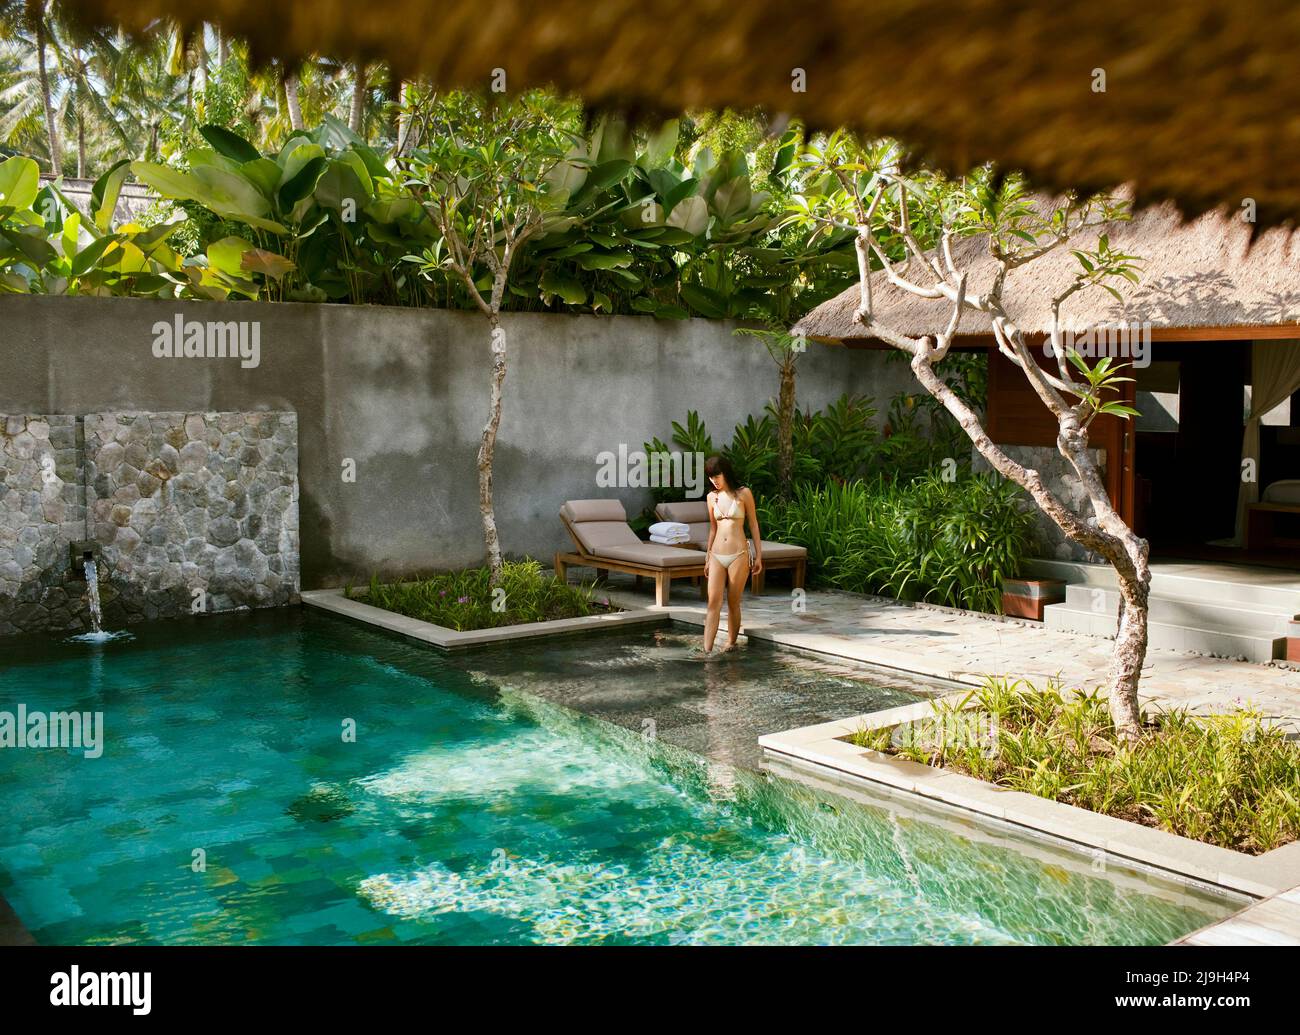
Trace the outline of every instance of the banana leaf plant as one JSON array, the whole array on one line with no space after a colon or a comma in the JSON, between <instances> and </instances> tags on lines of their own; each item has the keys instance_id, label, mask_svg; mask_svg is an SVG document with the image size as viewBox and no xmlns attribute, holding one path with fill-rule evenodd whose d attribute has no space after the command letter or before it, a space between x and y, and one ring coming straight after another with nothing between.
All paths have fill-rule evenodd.
<instances>
[{"instance_id":1,"label":"banana leaf plant","mask_svg":"<svg viewBox=\"0 0 1300 1035\"><path fill-rule=\"evenodd\" d=\"M0 290L15 293L79 295L222 297L241 285L219 273L205 276L188 270L183 259L166 242L181 222L168 222L148 227L132 222L113 226L113 215L127 170L125 160L114 166L94 183L88 211L81 212L54 182L41 187L36 162L15 156L0 165Z\"/></svg>"},{"instance_id":2,"label":"banana leaf plant","mask_svg":"<svg viewBox=\"0 0 1300 1035\"><path fill-rule=\"evenodd\" d=\"M317 130L294 132L274 156L263 155L251 142L223 127L208 124L199 130L210 147L193 149L185 155L187 170L140 160L130 164L135 177L169 200L194 202L225 221L244 226L248 247L239 251L239 272L268 288L270 297L301 301L396 301L405 282L398 270L401 256L434 234L418 203L402 188L384 160L335 118L328 117ZM231 260L237 247L226 238L225 258Z\"/></svg>"}]
</instances>

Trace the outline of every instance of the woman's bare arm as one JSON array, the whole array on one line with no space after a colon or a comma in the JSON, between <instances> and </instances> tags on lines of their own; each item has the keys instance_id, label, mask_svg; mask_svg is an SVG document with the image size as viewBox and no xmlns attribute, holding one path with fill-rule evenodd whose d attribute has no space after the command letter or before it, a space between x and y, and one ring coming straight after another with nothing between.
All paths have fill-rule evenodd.
<instances>
[{"instance_id":1,"label":"woman's bare arm","mask_svg":"<svg viewBox=\"0 0 1300 1035\"><path fill-rule=\"evenodd\" d=\"M706 556L711 554L713 544L717 530L717 524L714 512L714 493L709 493L706 497L706 502L710 526L706 550Z\"/></svg>"},{"instance_id":2,"label":"woman's bare arm","mask_svg":"<svg viewBox=\"0 0 1300 1035\"><path fill-rule=\"evenodd\" d=\"M745 508L755 553L752 572L756 574L762 571L761 544L761 533L757 517L755 500L751 490L745 487L744 494Z\"/></svg>"}]
</instances>

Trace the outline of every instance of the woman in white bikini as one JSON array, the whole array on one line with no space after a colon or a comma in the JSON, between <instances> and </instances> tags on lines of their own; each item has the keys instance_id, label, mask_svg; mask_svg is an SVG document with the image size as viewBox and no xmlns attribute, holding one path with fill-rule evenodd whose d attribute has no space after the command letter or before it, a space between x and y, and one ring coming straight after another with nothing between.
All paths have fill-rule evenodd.
<instances>
[{"instance_id":1,"label":"woman in white bikini","mask_svg":"<svg viewBox=\"0 0 1300 1035\"><path fill-rule=\"evenodd\" d=\"M752 491L739 485L729 460L714 455L706 460L705 471L714 489L707 497L710 527L706 559L708 586L708 604L703 643L705 653L711 653L720 622L724 591L728 602L728 640L723 652L734 650L741 625L741 600L747 578L762 571L761 540ZM753 541L747 542L745 532L747 520Z\"/></svg>"}]
</instances>

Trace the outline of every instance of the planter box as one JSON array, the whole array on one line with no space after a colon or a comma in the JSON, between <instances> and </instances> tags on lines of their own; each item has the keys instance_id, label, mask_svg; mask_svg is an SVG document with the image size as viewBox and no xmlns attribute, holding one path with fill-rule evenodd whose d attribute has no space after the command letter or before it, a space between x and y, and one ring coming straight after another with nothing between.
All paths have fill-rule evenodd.
<instances>
[{"instance_id":1,"label":"planter box","mask_svg":"<svg viewBox=\"0 0 1300 1035\"><path fill-rule=\"evenodd\" d=\"M766 761L791 763L825 779L881 789L970 812L1076 844L1088 850L1156 868L1198 882L1252 897L1267 897L1300 885L1300 840L1259 855L1253 856L1030 794L855 745L850 738L860 730L891 729L933 718L937 701L927 701L759 737ZM943 698L951 704L966 698L965 691Z\"/></svg>"},{"instance_id":2,"label":"planter box","mask_svg":"<svg viewBox=\"0 0 1300 1035\"><path fill-rule=\"evenodd\" d=\"M1062 602L1066 599L1065 582L1059 579L1018 579L1004 578L1002 585L1002 608L1005 615L1040 621L1044 621L1044 607L1049 604Z\"/></svg>"},{"instance_id":3,"label":"planter box","mask_svg":"<svg viewBox=\"0 0 1300 1035\"><path fill-rule=\"evenodd\" d=\"M588 616L469 631L458 631L373 606L345 596L342 589L310 590L300 595L303 606L317 608L447 650L495 644L509 641L647 624L659 624L670 621L670 615L664 610L626 610Z\"/></svg>"},{"instance_id":4,"label":"planter box","mask_svg":"<svg viewBox=\"0 0 1300 1035\"><path fill-rule=\"evenodd\" d=\"M1296 616L1288 622L1286 640L1285 660L1292 662L1300 662L1300 616Z\"/></svg>"}]
</instances>

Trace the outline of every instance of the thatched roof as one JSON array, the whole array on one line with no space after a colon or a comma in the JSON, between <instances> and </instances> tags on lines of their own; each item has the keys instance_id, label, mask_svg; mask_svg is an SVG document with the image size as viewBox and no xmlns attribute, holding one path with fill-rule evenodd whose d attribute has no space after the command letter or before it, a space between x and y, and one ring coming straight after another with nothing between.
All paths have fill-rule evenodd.
<instances>
[{"instance_id":1,"label":"thatched roof","mask_svg":"<svg viewBox=\"0 0 1300 1035\"><path fill-rule=\"evenodd\" d=\"M1149 321L1153 328L1250 328L1300 324L1300 233L1279 227L1259 234L1251 245L1251 227L1240 218L1212 213L1184 222L1171 204L1140 210L1130 221L1114 223L1105 228L1113 247L1144 259L1138 286L1122 284L1123 303L1098 286L1088 288L1068 300L1062 308L1063 321L1079 328ZM1102 230L1095 228L1008 274L1003 296L1009 312L1027 334L1046 334L1051 328L1051 299L1069 285L1081 268L1069 249L1094 247ZM951 312L948 303L922 299L890 284L880 272L873 278L873 309L877 320L912 337L944 330ZM857 285L811 311L794 329L810 337L846 340L871 337L853 318L860 301ZM968 290L985 290L996 272L984 236L962 239L953 249L957 269L969 270ZM992 334L988 316L967 310L958 328L959 335Z\"/></svg>"},{"instance_id":2,"label":"thatched roof","mask_svg":"<svg viewBox=\"0 0 1300 1035\"><path fill-rule=\"evenodd\" d=\"M505 68L510 89L551 83L598 106L615 106L637 113L675 112L694 107L755 107L802 117L817 129L843 126L901 138L926 160L955 173L986 159L1025 172L1043 188L1094 190L1135 182L1141 201L1171 197L1190 215L1256 198L1261 226L1300 217L1300 76L1294 73L1300 46L1300 7L1287 0L1181 0L1176 4L1105 0L1041 3L1018 0L825 0L805 8L774 0L551 0L535 3L518 0L303 0L268 5L264 0L78 0L84 18L141 31L163 14L193 26L204 20L250 40L256 58L297 58L313 53L388 62L400 78L424 75L445 86L484 86L495 68ZM795 68L806 72L806 92L791 91ZM1093 90L1096 69L1106 71L1105 93Z\"/></svg>"}]
</instances>

